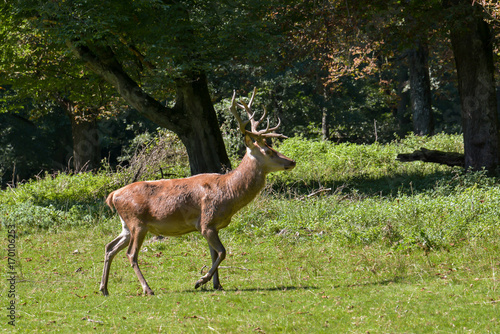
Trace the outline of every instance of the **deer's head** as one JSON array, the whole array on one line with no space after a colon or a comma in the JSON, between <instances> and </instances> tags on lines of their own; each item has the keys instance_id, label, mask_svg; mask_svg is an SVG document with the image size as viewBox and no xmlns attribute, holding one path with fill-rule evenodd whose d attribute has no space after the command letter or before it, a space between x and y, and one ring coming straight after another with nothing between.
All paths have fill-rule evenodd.
<instances>
[{"instance_id":1,"label":"deer's head","mask_svg":"<svg viewBox=\"0 0 500 334\"><path fill-rule=\"evenodd\" d=\"M280 119L275 127L270 128L269 118L267 118L267 124L266 129L258 130L259 125L267 117L267 111L264 107L264 114L257 122L255 119L255 113L252 113L251 107L256 93L256 88L254 88L252 95L248 104L243 101L235 102L236 92L234 92L230 108L231 112L238 121L240 130L244 136L248 154L259 162L259 164L266 173L277 171L293 169L296 165L295 161L276 151L267 144L266 140L270 138L288 138L285 136L275 132L281 124ZM248 120L243 121L237 111L237 107L244 109L248 116ZM250 130L245 129L250 123Z\"/></svg>"}]
</instances>

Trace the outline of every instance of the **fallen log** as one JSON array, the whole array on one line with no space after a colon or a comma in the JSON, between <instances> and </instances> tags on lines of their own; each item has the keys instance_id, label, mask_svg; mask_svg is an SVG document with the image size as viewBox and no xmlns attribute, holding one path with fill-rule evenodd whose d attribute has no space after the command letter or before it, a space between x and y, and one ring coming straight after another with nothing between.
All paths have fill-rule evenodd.
<instances>
[{"instance_id":1,"label":"fallen log","mask_svg":"<svg viewBox=\"0 0 500 334\"><path fill-rule=\"evenodd\" d=\"M405 162L417 161L430 162L442 164L450 166L458 166L465 167L465 159L464 154L459 153L455 152L446 152L435 150L429 150L425 148L421 148L420 150L417 150L412 153L406 153L398 154L397 159L398 161Z\"/></svg>"}]
</instances>

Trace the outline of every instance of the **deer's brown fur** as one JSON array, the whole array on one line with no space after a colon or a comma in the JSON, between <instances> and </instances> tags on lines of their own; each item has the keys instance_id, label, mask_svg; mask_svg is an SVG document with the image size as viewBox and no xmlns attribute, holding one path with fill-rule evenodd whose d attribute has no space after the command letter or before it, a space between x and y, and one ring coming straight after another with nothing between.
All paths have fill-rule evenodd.
<instances>
[{"instance_id":1,"label":"deer's brown fur","mask_svg":"<svg viewBox=\"0 0 500 334\"><path fill-rule=\"evenodd\" d=\"M137 262L139 250L147 233L168 236L177 236L196 231L200 232L208 242L212 260L212 266L207 274L200 278L195 285L195 289L213 279L214 289L222 289L218 274L218 266L224 260L226 252L218 236L218 231L228 225L233 215L255 198L265 184L266 175L270 172L295 168L295 162L269 147L264 140L268 132L244 131L247 152L238 168L227 174L202 174L182 179L147 181L133 183L110 193L106 201L109 207L116 210L122 222L122 233L106 246L104 268L100 289L104 295L108 295L107 286L112 259L121 250L128 246L127 256L143 288L145 294L153 294L142 274ZM250 113L250 107L244 105L252 122L253 117ZM274 137L278 135L273 132L268 134ZM254 123L251 130L255 130ZM233 95L233 108L235 104Z\"/></svg>"}]
</instances>

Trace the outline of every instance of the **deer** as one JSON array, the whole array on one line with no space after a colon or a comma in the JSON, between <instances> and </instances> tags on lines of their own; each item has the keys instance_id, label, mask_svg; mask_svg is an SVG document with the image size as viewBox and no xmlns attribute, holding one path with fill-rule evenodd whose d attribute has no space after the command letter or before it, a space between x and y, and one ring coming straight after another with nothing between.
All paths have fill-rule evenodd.
<instances>
[{"instance_id":1,"label":"deer","mask_svg":"<svg viewBox=\"0 0 500 334\"><path fill-rule=\"evenodd\" d=\"M238 167L226 174L208 173L200 174L185 178L134 182L110 193L105 201L111 210L116 210L122 225L122 231L118 236L105 246L105 258L100 290L104 296L108 296L108 282L111 263L116 254L128 246L126 255L141 285L145 295L154 295L138 266L138 254L147 233L165 236L178 236L198 231L208 243L212 262L211 268L195 284L195 290L213 279L213 289L223 290L219 277L218 268L226 256L226 251L219 238L218 231L228 226L233 215L243 208L257 196L265 185L267 173L293 169L296 165L295 161L273 149L266 141L271 138L288 138L276 132L281 123L279 119L277 125L271 128L268 117L266 129L258 129L267 114L266 107L261 118L257 121L251 108L257 91L255 87L247 105L244 101L236 102L236 94L234 90L229 110L236 119L246 147L246 152ZM237 109L244 109L248 116L248 120L242 120ZM250 123L250 130L246 129Z\"/></svg>"}]
</instances>

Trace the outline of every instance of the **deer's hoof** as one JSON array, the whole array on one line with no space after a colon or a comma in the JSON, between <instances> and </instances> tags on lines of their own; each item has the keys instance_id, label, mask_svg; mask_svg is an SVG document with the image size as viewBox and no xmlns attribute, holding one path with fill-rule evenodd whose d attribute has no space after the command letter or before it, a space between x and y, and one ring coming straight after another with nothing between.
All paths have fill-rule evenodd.
<instances>
[{"instance_id":1,"label":"deer's hoof","mask_svg":"<svg viewBox=\"0 0 500 334\"><path fill-rule=\"evenodd\" d=\"M201 278L201 279L197 281L195 285L195 289L197 289L202 286L207 282L207 280L203 278Z\"/></svg>"},{"instance_id":2,"label":"deer's hoof","mask_svg":"<svg viewBox=\"0 0 500 334\"><path fill-rule=\"evenodd\" d=\"M207 283L213 277L208 274L206 274L197 281L195 285L195 289L196 289Z\"/></svg>"}]
</instances>

